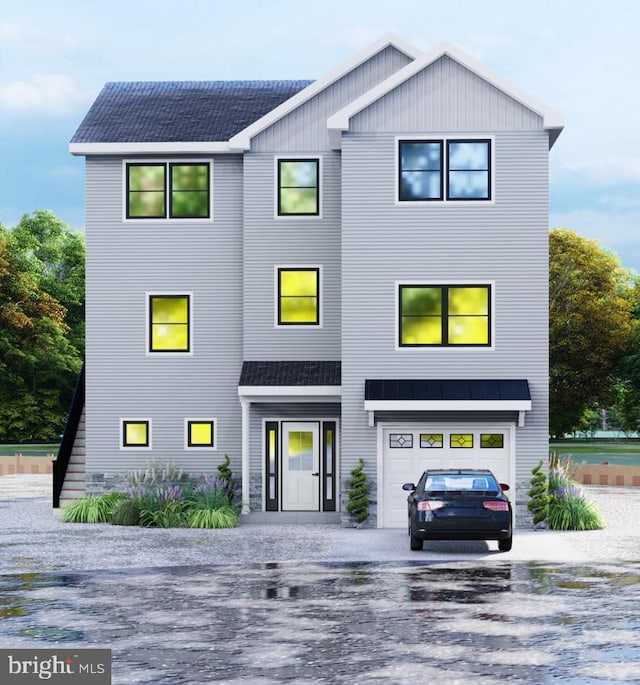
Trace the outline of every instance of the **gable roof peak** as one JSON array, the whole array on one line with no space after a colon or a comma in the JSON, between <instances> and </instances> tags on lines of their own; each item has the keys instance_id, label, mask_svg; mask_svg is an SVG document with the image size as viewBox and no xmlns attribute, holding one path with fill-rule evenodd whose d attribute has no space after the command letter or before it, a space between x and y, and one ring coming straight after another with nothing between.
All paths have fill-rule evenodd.
<instances>
[{"instance_id":1,"label":"gable roof peak","mask_svg":"<svg viewBox=\"0 0 640 685\"><path fill-rule=\"evenodd\" d=\"M446 55L467 69L537 114L543 119L545 129L549 131L550 148L564 127L563 117L556 111L530 95L469 54L450 42L442 42L423 53L411 62L328 118L327 123L331 139L335 142L340 133L347 130L351 118L413 76Z\"/></svg>"}]
</instances>

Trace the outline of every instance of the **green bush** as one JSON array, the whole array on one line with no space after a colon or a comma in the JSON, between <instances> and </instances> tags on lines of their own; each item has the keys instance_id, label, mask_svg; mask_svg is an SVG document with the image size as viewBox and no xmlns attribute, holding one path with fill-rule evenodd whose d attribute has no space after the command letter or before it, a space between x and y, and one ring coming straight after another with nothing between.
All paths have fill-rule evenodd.
<instances>
[{"instance_id":1,"label":"green bush","mask_svg":"<svg viewBox=\"0 0 640 685\"><path fill-rule=\"evenodd\" d=\"M370 487L364 470L364 461L361 457L357 466L351 470L351 477L348 482L349 487L346 508L348 512L358 523L362 523L368 519L369 513L369 499L368 495Z\"/></svg>"},{"instance_id":2,"label":"green bush","mask_svg":"<svg viewBox=\"0 0 640 685\"><path fill-rule=\"evenodd\" d=\"M119 492L111 492L99 497L90 496L70 503L63 508L62 515L63 520L67 522L82 523L110 523L112 512L117 503L125 499L125 495Z\"/></svg>"},{"instance_id":3,"label":"green bush","mask_svg":"<svg viewBox=\"0 0 640 685\"><path fill-rule=\"evenodd\" d=\"M238 514L232 508L227 506L227 507L215 509L207 508L196 509L187 511L186 518L188 526L192 528L227 528L236 527L239 521Z\"/></svg>"},{"instance_id":4,"label":"green bush","mask_svg":"<svg viewBox=\"0 0 640 685\"><path fill-rule=\"evenodd\" d=\"M111 523L115 525L132 526L140 525L140 507L139 502L133 499L127 498L116 503L112 512L111 519Z\"/></svg>"},{"instance_id":5,"label":"green bush","mask_svg":"<svg viewBox=\"0 0 640 685\"><path fill-rule=\"evenodd\" d=\"M595 506L587 500L580 489L573 486L569 486L559 491L551 499L547 521L549 528L555 530L593 530L605 528L605 524Z\"/></svg>"},{"instance_id":6,"label":"green bush","mask_svg":"<svg viewBox=\"0 0 640 685\"><path fill-rule=\"evenodd\" d=\"M232 480L232 471L230 467L230 459L228 454L225 454L223 462L217 466L218 478L223 479L230 484Z\"/></svg>"},{"instance_id":7,"label":"green bush","mask_svg":"<svg viewBox=\"0 0 640 685\"><path fill-rule=\"evenodd\" d=\"M572 461L568 458L562 459L556 454L550 455L549 490L550 499L547 520L548 527L553 530L592 530L605 528L604 522L594 505L588 501L580 485L571 479L569 475Z\"/></svg>"},{"instance_id":8,"label":"green bush","mask_svg":"<svg viewBox=\"0 0 640 685\"><path fill-rule=\"evenodd\" d=\"M544 460L540 460L538 464L532 469L531 488L527 491L530 498L527 504L527 508L532 512L534 527L543 522L547 518L550 499L547 486L547 477L542 468Z\"/></svg>"},{"instance_id":9,"label":"green bush","mask_svg":"<svg viewBox=\"0 0 640 685\"><path fill-rule=\"evenodd\" d=\"M180 501L173 501L167 503L162 509L150 510L141 509L139 519L141 525L147 527L153 526L165 528L178 527L185 525L185 509L184 502Z\"/></svg>"}]
</instances>

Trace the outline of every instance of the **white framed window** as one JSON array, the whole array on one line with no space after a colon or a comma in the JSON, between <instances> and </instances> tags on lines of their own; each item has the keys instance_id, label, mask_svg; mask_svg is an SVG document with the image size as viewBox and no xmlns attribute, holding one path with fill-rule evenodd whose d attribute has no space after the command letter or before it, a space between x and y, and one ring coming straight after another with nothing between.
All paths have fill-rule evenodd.
<instances>
[{"instance_id":1,"label":"white framed window","mask_svg":"<svg viewBox=\"0 0 640 685\"><path fill-rule=\"evenodd\" d=\"M275 265L274 270L274 324L276 328L322 328L322 265Z\"/></svg>"},{"instance_id":2,"label":"white framed window","mask_svg":"<svg viewBox=\"0 0 640 685\"><path fill-rule=\"evenodd\" d=\"M490 136L480 137L463 136L435 137L396 138L396 180L395 203L401 205L411 205L429 203L463 203L494 204L495 189L494 176L494 138Z\"/></svg>"},{"instance_id":3,"label":"white framed window","mask_svg":"<svg viewBox=\"0 0 640 685\"><path fill-rule=\"evenodd\" d=\"M148 418L122 418L120 421L120 449L137 449L150 450L152 446L152 421Z\"/></svg>"},{"instance_id":4,"label":"white framed window","mask_svg":"<svg viewBox=\"0 0 640 685\"><path fill-rule=\"evenodd\" d=\"M322 156L290 155L288 156L278 156L274 158L274 218L279 219L314 219L322 218Z\"/></svg>"},{"instance_id":5,"label":"white framed window","mask_svg":"<svg viewBox=\"0 0 640 685\"><path fill-rule=\"evenodd\" d=\"M193 356L193 351L192 341L193 337L193 297L191 292L146 292L146 351L147 355L160 356Z\"/></svg>"},{"instance_id":6,"label":"white framed window","mask_svg":"<svg viewBox=\"0 0 640 685\"><path fill-rule=\"evenodd\" d=\"M201 159L184 159L168 160L146 159L123 160L123 221L128 222L174 222L178 221L211 223L213 219L213 160Z\"/></svg>"},{"instance_id":7,"label":"white framed window","mask_svg":"<svg viewBox=\"0 0 640 685\"><path fill-rule=\"evenodd\" d=\"M491 281L434 281L407 280L395 283L395 350L454 349L495 350L495 284Z\"/></svg>"},{"instance_id":8,"label":"white framed window","mask_svg":"<svg viewBox=\"0 0 640 685\"><path fill-rule=\"evenodd\" d=\"M217 450L217 419L208 417L206 418L185 418L185 449L188 450Z\"/></svg>"}]
</instances>

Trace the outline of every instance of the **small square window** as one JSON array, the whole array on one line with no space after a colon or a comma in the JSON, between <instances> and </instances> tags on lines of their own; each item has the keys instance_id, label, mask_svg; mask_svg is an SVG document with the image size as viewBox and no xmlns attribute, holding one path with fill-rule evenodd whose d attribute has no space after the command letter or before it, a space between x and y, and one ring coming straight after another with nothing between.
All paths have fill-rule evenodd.
<instances>
[{"instance_id":1,"label":"small square window","mask_svg":"<svg viewBox=\"0 0 640 685\"><path fill-rule=\"evenodd\" d=\"M187 448L215 448L215 440L216 436L215 423L214 419L200 419L196 420L186 420Z\"/></svg>"},{"instance_id":2,"label":"small square window","mask_svg":"<svg viewBox=\"0 0 640 685\"><path fill-rule=\"evenodd\" d=\"M495 434L481 434L481 448L498 449L504 447L504 434Z\"/></svg>"},{"instance_id":3,"label":"small square window","mask_svg":"<svg viewBox=\"0 0 640 685\"><path fill-rule=\"evenodd\" d=\"M319 159L279 159L278 163L277 184L277 216L319 216Z\"/></svg>"},{"instance_id":4,"label":"small square window","mask_svg":"<svg viewBox=\"0 0 640 685\"><path fill-rule=\"evenodd\" d=\"M473 448L473 434L450 434L450 448Z\"/></svg>"},{"instance_id":5,"label":"small square window","mask_svg":"<svg viewBox=\"0 0 640 685\"><path fill-rule=\"evenodd\" d=\"M443 448L443 434L426 434L420 433L420 448L432 449Z\"/></svg>"},{"instance_id":6,"label":"small square window","mask_svg":"<svg viewBox=\"0 0 640 685\"><path fill-rule=\"evenodd\" d=\"M122 448L146 448L150 447L150 420L122 420Z\"/></svg>"},{"instance_id":7,"label":"small square window","mask_svg":"<svg viewBox=\"0 0 640 685\"><path fill-rule=\"evenodd\" d=\"M190 295L149 295L149 352L190 352Z\"/></svg>"}]
</instances>

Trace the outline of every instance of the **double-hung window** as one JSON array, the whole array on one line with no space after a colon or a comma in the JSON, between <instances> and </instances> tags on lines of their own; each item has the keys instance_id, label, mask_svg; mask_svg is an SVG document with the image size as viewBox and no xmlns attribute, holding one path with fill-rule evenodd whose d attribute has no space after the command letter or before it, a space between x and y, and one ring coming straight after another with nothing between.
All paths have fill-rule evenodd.
<instances>
[{"instance_id":1,"label":"double-hung window","mask_svg":"<svg viewBox=\"0 0 640 685\"><path fill-rule=\"evenodd\" d=\"M399 202L444 201L488 201L492 199L491 190L492 181L491 164L491 139L443 139L441 140L399 140L398 145L398 198Z\"/></svg>"},{"instance_id":2,"label":"double-hung window","mask_svg":"<svg viewBox=\"0 0 640 685\"><path fill-rule=\"evenodd\" d=\"M190 294L149 294L148 299L148 350L152 353L189 353L191 349L191 329Z\"/></svg>"},{"instance_id":3,"label":"double-hung window","mask_svg":"<svg viewBox=\"0 0 640 685\"><path fill-rule=\"evenodd\" d=\"M320 216L320 162L318 158L304 159L287 159L277 159L277 216Z\"/></svg>"},{"instance_id":4,"label":"double-hung window","mask_svg":"<svg viewBox=\"0 0 640 685\"><path fill-rule=\"evenodd\" d=\"M126 219L209 219L211 215L211 190L210 186L211 172L210 163L196 162L132 162L126 164Z\"/></svg>"},{"instance_id":5,"label":"double-hung window","mask_svg":"<svg viewBox=\"0 0 640 685\"><path fill-rule=\"evenodd\" d=\"M320 326L320 267L309 268L283 267L277 267L276 272L277 326Z\"/></svg>"},{"instance_id":6,"label":"double-hung window","mask_svg":"<svg viewBox=\"0 0 640 685\"><path fill-rule=\"evenodd\" d=\"M471 346L486 347L491 346L491 286L487 284L483 285L449 285L401 284L398 288L398 346L403 348L443 346L454 347Z\"/></svg>"}]
</instances>

